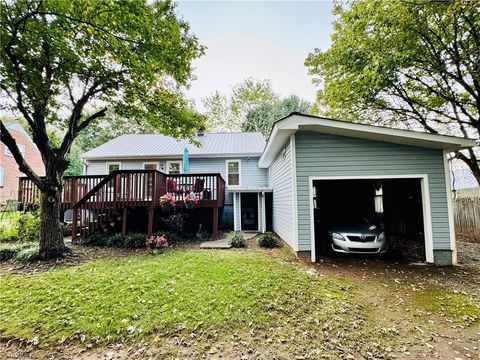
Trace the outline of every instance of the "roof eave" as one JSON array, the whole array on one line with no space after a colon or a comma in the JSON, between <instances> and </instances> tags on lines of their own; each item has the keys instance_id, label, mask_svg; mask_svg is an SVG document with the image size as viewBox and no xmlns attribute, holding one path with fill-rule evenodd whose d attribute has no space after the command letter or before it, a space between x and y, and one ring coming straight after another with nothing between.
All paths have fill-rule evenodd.
<instances>
[{"instance_id":1,"label":"roof eave","mask_svg":"<svg viewBox=\"0 0 480 360\"><path fill-rule=\"evenodd\" d=\"M161 155L139 155L109 156L86 156L82 155L79 157L83 160L99 160L97 161L106 160L156 160L181 159L183 156L183 154L165 154ZM255 157L259 157L263 154L255 152L256 153L243 153L203 154L190 154L189 157L190 159L195 158L236 158Z\"/></svg>"},{"instance_id":2,"label":"roof eave","mask_svg":"<svg viewBox=\"0 0 480 360\"><path fill-rule=\"evenodd\" d=\"M259 161L259 167L264 168L268 168L275 158L277 153L283 146L287 137L299 130L312 131L343 136L347 136L387 142L420 147L445 150L449 152L476 146L476 142L472 139L449 136L415 132L407 130L394 129L363 124L345 122L295 113L292 114L274 123L271 133L264 151ZM321 119L321 124L317 121Z\"/></svg>"}]
</instances>

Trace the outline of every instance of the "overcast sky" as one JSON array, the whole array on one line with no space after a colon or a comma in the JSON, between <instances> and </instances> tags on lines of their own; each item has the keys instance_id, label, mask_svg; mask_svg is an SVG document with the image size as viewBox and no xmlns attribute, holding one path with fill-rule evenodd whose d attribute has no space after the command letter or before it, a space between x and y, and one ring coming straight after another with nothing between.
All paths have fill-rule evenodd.
<instances>
[{"instance_id":1,"label":"overcast sky","mask_svg":"<svg viewBox=\"0 0 480 360\"><path fill-rule=\"evenodd\" d=\"M270 79L275 90L282 95L286 96L294 93L310 101L315 99L315 89L304 65L305 58L314 48L327 49L330 43L332 17L331 13L332 3L325 1L267 1L263 2L245 1L218 1L214 2L196 1L179 1L177 12L191 25L191 30L207 48L205 55L194 63L196 79L186 95L194 99L198 110L203 110L201 99L206 97L216 90L226 93L236 84L249 77L260 79Z\"/></svg>"}]
</instances>

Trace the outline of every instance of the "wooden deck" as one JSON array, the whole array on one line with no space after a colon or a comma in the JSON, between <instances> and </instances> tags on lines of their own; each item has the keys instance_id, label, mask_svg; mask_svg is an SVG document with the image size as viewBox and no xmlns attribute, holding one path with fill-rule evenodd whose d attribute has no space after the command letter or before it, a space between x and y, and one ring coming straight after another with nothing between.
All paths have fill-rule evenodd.
<instances>
[{"instance_id":1,"label":"wooden deck","mask_svg":"<svg viewBox=\"0 0 480 360\"><path fill-rule=\"evenodd\" d=\"M192 194L198 197L199 201L196 207L212 209L213 233L214 238L218 230L218 209L223 206L225 195L225 182L219 173L185 174L172 175L153 170L119 170L103 176L65 176L63 185L62 196L61 210L73 209L73 219L78 219L72 223L72 241L79 237L85 237L114 220L120 218L122 222L122 233L126 234L127 222L127 208L143 207L147 209L148 235L153 233L153 217L154 209L160 206L160 197L168 193L172 194L180 206L186 194ZM19 204L24 209L28 209L34 206L39 195L39 191L29 178L21 177L19 187Z\"/></svg>"}]
</instances>

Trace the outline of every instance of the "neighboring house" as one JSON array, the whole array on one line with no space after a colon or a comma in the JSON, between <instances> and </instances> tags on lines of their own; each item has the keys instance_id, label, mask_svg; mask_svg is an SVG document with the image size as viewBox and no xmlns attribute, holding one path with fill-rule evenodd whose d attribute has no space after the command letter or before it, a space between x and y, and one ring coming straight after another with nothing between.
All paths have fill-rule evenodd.
<instances>
[{"instance_id":1,"label":"neighboring house","mask_svg":"<svg viewBox=\"0 0 480 360\"><path fill-rule=\"evenodd\" d=\"M219 173L225 181L226 190L225 201L221 216L221 223L229 225L237 230L265 231L267 226L265 216L265 192L269 192L267 174L267 170L258 167L258 161L265 146L265 141L261 133L257 132L233 133L202 133L197 134L196 140L201 146L192 145L187 141L179 141L173 138L157 134L137 135L124 135L110 141L82 155L85 175L103 175L115 170L155 169L170 174L183 174L183 166L182 161L185 147L189 150L189 173Z\"/></svg>"},{"instance_id":2,"label":"neighboring house","mask_svg":"<svg viewBox=\"0 0 480 360\"><path fill-rule=\"evenodd\" d=\"M347 122L293 113L274 124L266 145L260 133L242 133L200 134L196 139L202 146L197 146L160 135L124 135L82 155L86 177L76 180L89 193L82 198L70 178L69 193L75 193L78 198L64 205L65 209L72 207L83 220L79 235L84 231L91 231L104 218L113 223L122 217L122 233L128 224L126 207L129 203L132 212L138 205L147 208L150 235L155 211L158 206L156 196L172 191L172 180L186 184L182 191L194 191L204 197L198 210L212 208L213 230L217 229L219 212L224 227L245 231L258 231L273 230L299 256L306 256L316 262L320 253L319 239L326 217L335 213L340 216L349 211L371 212L385 221L385 230L393 244L410 249L429 263L444 264L456 263L456 247L453 220L450 174L446 155L450 152L476 145L473 140ZM213 176L212 196L196 189L197 180ZM185 148L189 150L189 175L179 175L183 170L182 160ZM364 241L365 237L353 236L351 241ZM352 251L360 251L362 247L353 247ZM182 193L174 185L176 193ZM153 168L163 172L152 172Z\"/></svg>"},{"instance_id":3,"label":"neighboring house","mask_svg":"<svg viewBox=\"0 0 480 360\"><path fill-rule=\"evenodd\" d=\"M19 177L26 176L18 170L18 166L9 149L2 143L0 143L0 203L12 199L16 200L18 195L19 181ZM39 175L44 175L44 167L41 156L37 148L28 134L18 122L13 122L5 125L12 136L16 141L21 152L29 166Z\"/></svg>"}]
</instances>

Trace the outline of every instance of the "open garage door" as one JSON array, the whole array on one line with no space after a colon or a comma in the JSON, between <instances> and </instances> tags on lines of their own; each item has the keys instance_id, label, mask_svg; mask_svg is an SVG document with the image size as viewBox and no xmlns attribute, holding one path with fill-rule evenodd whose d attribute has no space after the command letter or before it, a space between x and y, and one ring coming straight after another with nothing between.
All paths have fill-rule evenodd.
<instances>
[{"instance_id":1,"label":"open garage door","mask_svg":"<svg viewBox=\"0 0 480 360\"><path fill-rule=\"evenodd\" d=\"M356 254L383 254L396 260L413 261L426 261L426 255L431 250L429 233L427 236L424 216L428 208L423 198L424 190L423 178L379 178L312 180L313 193L314 245L316 258L332 255L333 253Z\"/></svg>"}]
</instances>

